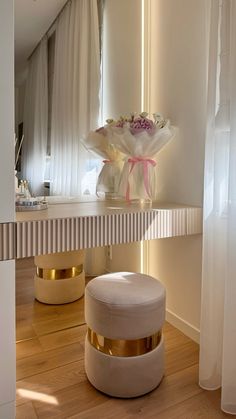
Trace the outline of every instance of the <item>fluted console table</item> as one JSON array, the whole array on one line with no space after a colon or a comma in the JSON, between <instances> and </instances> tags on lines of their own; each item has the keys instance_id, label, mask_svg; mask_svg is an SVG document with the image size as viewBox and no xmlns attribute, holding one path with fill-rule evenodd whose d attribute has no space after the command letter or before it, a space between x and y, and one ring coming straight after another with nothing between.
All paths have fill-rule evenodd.
<instances>
[{"instance_id":1,"label":"fluted console table","mask_svg":"<svg viewBox=\"0 0 236 419\"><path fill-rule=\"evenodd\" d=\"M15 259L52 253L69 251L100 246L112 245L133 242L143 240L158 239L167 237L182 236L201 233L202 225L202 208L168 203L136 204L117 201L98 201L65 203L49 205L48 209L40 211L20 212L16 214L16 222L0 224L0 260Z\"/></svg>"}]
</instances>

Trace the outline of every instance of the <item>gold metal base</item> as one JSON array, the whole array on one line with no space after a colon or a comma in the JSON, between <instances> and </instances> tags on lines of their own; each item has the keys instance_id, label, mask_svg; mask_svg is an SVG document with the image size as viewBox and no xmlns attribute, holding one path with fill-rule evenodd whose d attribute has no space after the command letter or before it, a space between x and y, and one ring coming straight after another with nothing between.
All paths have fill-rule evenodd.
<instances>
[{"instance_id":1,"label":"gold metal base","mask_svg":"<svg viewBox=\"0 0 236 419\"><path fill-rule=\"evenodd\" d=\"M47 280L57 280L64 279L73 278L79 275L83 272L83 264L77 266L65 269L47 269L36 267L36 274L39 278Z\"/></svg>"},{"instance_id":2,"label":"gold metal base","mask_svg":"<svg viewBox=\"0 0 236 419\"><path fill-rule=\"evenodd\" d=\"M161 340L161 330L151 336L134 340L110 339L98 334L89 328L88 327L87 337L88 335L88 340L93 347L102 352L108 355L120 357L129 357L142 355L147 353L151 351L156 348L159 344Z\"/></svg>"}]
</instances>

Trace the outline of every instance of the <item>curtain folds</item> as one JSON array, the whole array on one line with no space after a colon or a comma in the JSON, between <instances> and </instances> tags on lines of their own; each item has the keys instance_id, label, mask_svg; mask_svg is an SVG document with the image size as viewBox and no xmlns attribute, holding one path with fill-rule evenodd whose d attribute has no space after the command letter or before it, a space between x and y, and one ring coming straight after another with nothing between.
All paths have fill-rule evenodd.
<instances>
[{"instance_id":1,"label":"curtain folds","mask_svg":"<svg viewBox=\"0 0 236 419\"><path fill-rule=\"evenodd\" d=\"M207 128L206 139L204 195L204 223L203 248L202 299L201 322L200 357L200 387L211 390L222 387L222 397L221 406L224 411L236 415L236 271L236 259L235 255L236 243L236 7L235 0L211 0L211 18L209 66Z\"/></svg>"},{"instance_id":2,"label":"curtain folds","mask_svg":"<svg viewBox=\"0 0 236 419\"><path fill-rule=\"evenodd\" d=\"M48 126L48 82L47 59L47 38L45 37L41 42L29 60L29 65L26 86L24 110L24 139L22 149L22 178L28 180L31 192L37 196L44 194L44 178L46 161Z\"/></svg>"},{"instance_id":3,"label":"curtain folds","mask_svg":"<svg viewBox=\"0 0 236 419\"><path fill-rule=\"evenodd\" d=\"M97 0L70 0L57 21L56 34L52 110L51 139L51 170L50 174L51 184L51 195L81 195L81 184L82 184L86 169L86 152L80 142L81 138L98 125L99 107L100 69L99 29Z\"/></svg>"}]
</instances>

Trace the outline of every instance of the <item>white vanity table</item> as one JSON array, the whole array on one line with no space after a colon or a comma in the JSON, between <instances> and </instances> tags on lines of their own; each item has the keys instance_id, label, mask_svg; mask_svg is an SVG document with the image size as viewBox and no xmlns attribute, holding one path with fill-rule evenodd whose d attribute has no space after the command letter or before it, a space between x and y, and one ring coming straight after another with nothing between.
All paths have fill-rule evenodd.
<instances>
[{"instance_id":1,"label":"white vanity table","mask_svg":"<svg viewBox=\"0 0 236 419\"><path fill-rule=\"evenodd\" d=\"M0 260L8 260L47 254L95 247L133 242L137 241L189 235L201 233L202 223L202 208L177 204L152 202L152 204L129 203L114 200L98 201L60 203L49 205L48 209L40 211L30 211L16 213L16 222L0 224Z\"/></svg>"},{"instance_id":2,"label":"white vanity table","mask_svg":"<svg viewBox=\"0 0 236 419\"><path fill-rule=\"evenodd\" d=\"M0 260L17 259L35 256L35 264L37 268L37 272L34 278L36 299L46 304L62 304L74 301L82 296L84 292L84 253L80 250L90 248L129 243L145 240L156 239L179 236L186 236L201 233L202 219L202 212L201 208L175 204L157 202L144 204L113 200L94 200L80 201L73 199L54 200L54 197L50 197L48 202L53 201L46 210L20 212L16 212L16 221L12 223L0 224ZM55 275L61 281L45 281L45 279L54 279Z\"/></svg>"}]
</instances>

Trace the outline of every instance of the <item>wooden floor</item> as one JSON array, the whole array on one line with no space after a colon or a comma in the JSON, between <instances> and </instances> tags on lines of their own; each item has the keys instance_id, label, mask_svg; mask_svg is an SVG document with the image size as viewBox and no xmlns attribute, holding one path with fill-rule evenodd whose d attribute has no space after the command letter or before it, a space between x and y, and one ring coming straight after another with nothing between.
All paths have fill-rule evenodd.
<instances>
[{"instance_id":1,"label":"wooden floor","mask_svg":"<svg viewBox=\"0 0 236 419\"><path fill-rule=\"evenodd\" d=\"M86 330L83 313L83 299L71 304L60 306L52 306L44 305L34 301L33 284L34 267L32 259L17 261L16 277L17 361L17 376L16 415L17 419L53 418L58 419L66 418L81 419L122 419L139 418L178 419L215 419L231 416L220 411L220 391L211 392L203 391L198 385L198 345L167 323L164 328L166 352L166 368L165 377L157 389L145 396L133 399L126 400L111 398L95 390L86 379L84 368L84 338Z\"/></svg>"}]
</instances>

